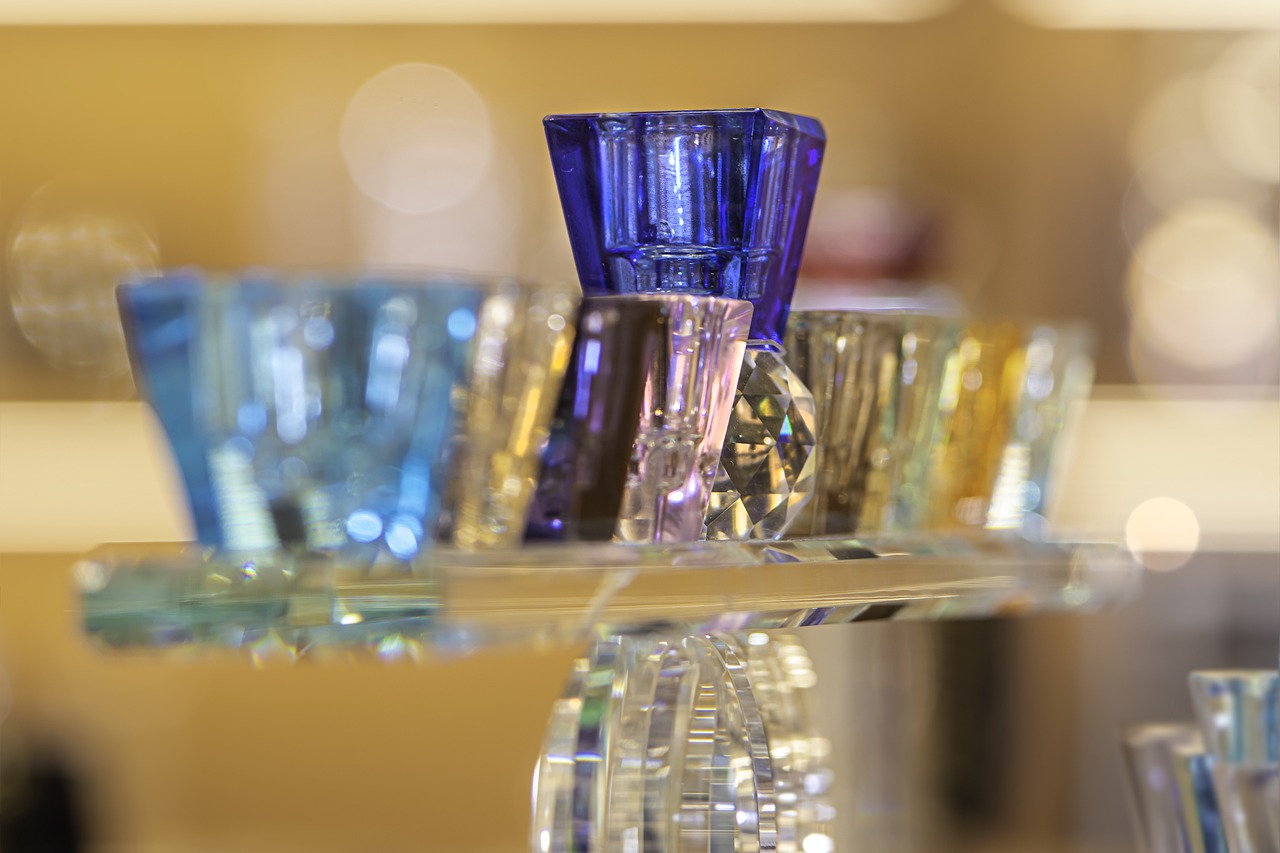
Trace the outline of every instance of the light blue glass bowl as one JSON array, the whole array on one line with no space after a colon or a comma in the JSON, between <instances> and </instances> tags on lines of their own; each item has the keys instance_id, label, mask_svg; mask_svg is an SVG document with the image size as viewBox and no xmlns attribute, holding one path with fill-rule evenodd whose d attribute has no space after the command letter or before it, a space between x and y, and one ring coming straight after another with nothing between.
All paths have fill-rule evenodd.
<instances>
[{"instance_id":1,"label":"light blue glass bowl","mask_svg":"<svg viewBox=\"0 0 1280 853\"><path fill-rule=\"evenodd\" d=\"M295 552L412 558L431 542L446 539L477 545L518 543L536 470L537 456L571 344L576 294L565 289L443 273L363 274L254 273L232 276L186 271L122 285L117 294L136 378L173 446L200 544L229 555Z\"/></svg>"}]
</instances>

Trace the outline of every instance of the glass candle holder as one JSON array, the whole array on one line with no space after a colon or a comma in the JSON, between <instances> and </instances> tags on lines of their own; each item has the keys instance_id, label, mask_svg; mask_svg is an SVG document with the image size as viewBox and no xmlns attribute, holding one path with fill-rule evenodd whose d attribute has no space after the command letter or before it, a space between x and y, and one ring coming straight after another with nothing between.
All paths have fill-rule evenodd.
<instances>
[{"instance_id":1,"label":"glass candle holder","mask_svg":"<svg viewBox=\"0 0 1280 853\"><path fill-rule=\"evenodd\" d=\"M262 555L283 551L372 559L383 554L406 561L436 540L447 540L466 547L513 545L520 541L541 446L570 350L577 295L563 288L434 273L352 275L255 272L237 276L185 271L122 285L117 292L136 378L173 447L201 544L227 555Z\"/></svg>"},{"instance_id":2,"label":"glass candle holder","mask_svg":"<svg viewBox=\"0 0 1280 853\"><path fill-rule=\"evenodd\" d=\"M1189 678L1192 700L1212 769L1213 782L1228 848L1234 853L1274 853L1280 849L1280 677L1275 670L1218 670L1192 672Z\"/></svg>"},{"instance_id":3,"label":"glass candle holder","mask_svg":"<svg viewBox=\"0 0 1280 853\"><path fill-rule=\"evenodd\" d=\"M1054 467L1060 463L1061 438L1070 408L1087 397L1093 376L1091 331L1079 324L1041 324L1023 327L1007 323L970 323L950 367L942 414L946 427L933 469L931 524L942 529L971 526L1039 533L1049 497Z\"/></svg>"},{"instance_id":4,"label":"glass candle holder","mask_svg":"<svg viewBox=\"0 0 1280 853\"><path fill-rule=\"evenodd\" d=\"M808 499L816 442L811 397L780 356L780 345L825 147L825 132L816 120L769 109L555 115L543 120L579 277L585 293L675 293L747 300L754 305L750 346L745 353L728 427L729 434L706 521L706 535L715 538L777 538Z\"/></svg>"},{"instance_id":5,"label":"glass candle holder","mask_svg":"<svg viewBox=\"0 0 1280 853\"><path fill-rule=\"evenodd\" d=\"M928 505L931 459L941 428L939 413L945 386L945 368L958 340L960 321L952 317L903 311L814 310L792 312L785 343L791 366L814 394L821 445L813 498L792 528L794 535L846 534L913 530L923 526Z\"/></svg>"},{"instance_id":6,"label":"glass candle holder","mask_svg":"<svg viewBox=\"0 0 1280 853\"><path fill-rule=\"evenodd\" d=\"M1209 764L1198 729L1191 723L1162 724L1152 723L1132 727L1124 733L1123 743L1136 827L1145 853L1186 853L1191 850L1209 853L1227 853Z\"/></svg>"}]
</instances>

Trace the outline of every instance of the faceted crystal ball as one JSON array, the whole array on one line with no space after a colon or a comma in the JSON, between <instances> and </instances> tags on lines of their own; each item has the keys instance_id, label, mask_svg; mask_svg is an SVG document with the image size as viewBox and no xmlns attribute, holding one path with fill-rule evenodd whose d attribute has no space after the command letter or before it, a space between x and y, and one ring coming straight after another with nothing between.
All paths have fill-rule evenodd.
<instances>
[{"instance_id":1,"label":"faceted crystal ball","mask_svg":"<svg viewBox=\"0 0 1280 853\"><path fill-rule=\"evenodd\" d=\"M815 119L764 109L548 116L543 122L582 289L588 294L664 291L750 300L756 307L750 337L781 343L825 148L824 128Z\"/></svg>"},{"instance_id":2,"label":"faceted crystal ball","mask_svg":"<svg viewBox=\"0 0 1280 853\"><path fill-rule=\"evenodd\" d=\"M518 544L536 473L537 457L569 354L577 296L568 291L441 274L344 276L255 274L240 277L184 272L120 286L118 297L136 377L172 444L201 544L224 554L335 553L354 560L386 555L407 560L441 538L463 546Z\"/></svg>"}]
</instances>

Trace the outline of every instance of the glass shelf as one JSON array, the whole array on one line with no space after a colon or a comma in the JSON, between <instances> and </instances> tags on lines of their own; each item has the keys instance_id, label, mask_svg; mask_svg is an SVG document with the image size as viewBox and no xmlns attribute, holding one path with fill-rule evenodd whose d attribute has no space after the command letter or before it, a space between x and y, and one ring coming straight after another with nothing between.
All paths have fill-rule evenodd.
<instances>
[{"instance_id":1,"label":"glass shelf","mask_svg":"<svg viewBox=\"0 0 1280 853\"><path fill-rule=\"evenodd\" d=\"M108 647L225 647L286 657L363 653L389 658L417 657L431 650L458 652L501 643L572 642L604 634L737 632L890 618L932 620L1102 609L1123 604L1136 594L1141 573L1124 550L1113 545L1035 543L1008 536L922 536L906 538L816 539L748 543L714 542L656 546L606 545L533 545L518 551L474 553L437 549L414 563L355 567L312 557L212 561L192 546L111 545L89 555L74 567L85 630Z\"/></svg>"}]
</instances>

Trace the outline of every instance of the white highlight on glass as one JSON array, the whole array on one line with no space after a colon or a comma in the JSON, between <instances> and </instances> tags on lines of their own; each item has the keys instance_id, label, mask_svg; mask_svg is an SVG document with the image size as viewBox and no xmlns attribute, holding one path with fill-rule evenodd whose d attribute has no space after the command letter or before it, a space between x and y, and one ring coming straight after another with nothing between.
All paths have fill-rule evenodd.
<instances>
[{"instance_id":1,"label":"white highlight on glass","mask_svg":"<svg viewBox=\"0 0 1280 853\"><path fill-rule=\"evenodd\" d=\"M1125 527L1125 545L1145 567L1157 571L1169 571L1179 568L1188 562L1199 546L1200 528L1195 513L1183 502L1167 497L1155 497L1142 502L1130 514Z\"/></svg>"},{"instance_id":2,"label":"white highlight on glass","mask_svg":"<svg viewBox=\"0 0 1280 853\"><path fill-rule=\"evenodd\" d=\"M390 67L369 79L350 100L343 117L339 137L343 157L352 180L365 195L389 209L412 215L444 211L465 201L476 188L490 164L492 141L488 111L482 98L469 83L448 68L420 63L408 63Z\"/></svg>"}]
</instances>

